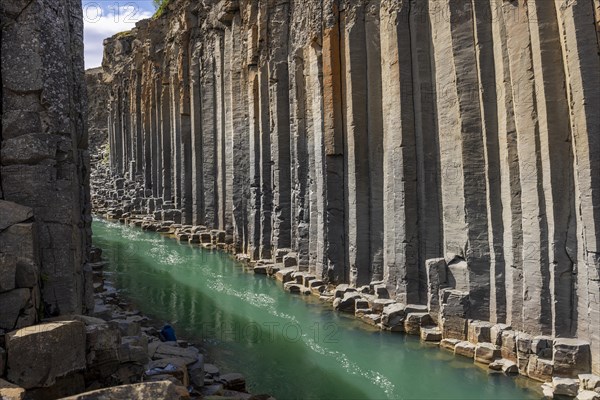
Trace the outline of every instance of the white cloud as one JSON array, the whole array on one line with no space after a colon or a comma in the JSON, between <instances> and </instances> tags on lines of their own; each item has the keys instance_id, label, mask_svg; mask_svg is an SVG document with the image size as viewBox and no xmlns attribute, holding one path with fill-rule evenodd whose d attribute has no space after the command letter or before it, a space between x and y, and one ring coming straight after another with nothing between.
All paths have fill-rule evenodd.
<instances>
[{"instance_id":1,"label":"white cloud","mask_svg":"<svg viewBox=\"0 0 600 400\"><path fill-rule=\"evenodd\" d=\"M85 60L86 68L92 68L100 66L102 62L103 48L103 40L117 33L130 30L135 27L135 23L140 20L152 17L153 11L152 1L143 1L116 2L110 1L83 1Z\"/></svg>"}]
</instances>

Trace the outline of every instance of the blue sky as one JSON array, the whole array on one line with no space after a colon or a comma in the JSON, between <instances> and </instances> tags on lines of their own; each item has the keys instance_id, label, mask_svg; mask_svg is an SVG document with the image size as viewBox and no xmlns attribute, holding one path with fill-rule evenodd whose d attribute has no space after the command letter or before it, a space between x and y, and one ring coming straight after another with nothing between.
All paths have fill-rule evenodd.
<instances>
[{"instance_id":1,"label":"blue sky","mask_svg":"<svg viewBox=\"0 0 600 400\"><path fill-rule=\"evenodd\" d=\"M119 32L130 30L135 26L135 23L141 19L149 18L153 15L155 8L152 0L82 0L84 25L85 63L87 68L92 68L100 66L102 61L103 47L103 40Z\"/></svg>"}]
</instances>

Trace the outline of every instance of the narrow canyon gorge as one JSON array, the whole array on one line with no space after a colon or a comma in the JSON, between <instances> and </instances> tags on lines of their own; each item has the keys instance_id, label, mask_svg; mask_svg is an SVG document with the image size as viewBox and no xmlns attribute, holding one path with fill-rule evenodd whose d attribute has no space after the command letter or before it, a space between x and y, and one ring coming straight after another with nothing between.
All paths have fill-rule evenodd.
<instances>
[{"instance_id":1,"label":"narrow canyon gorge","mask_svg":"<svg viewBox=\"0 0 600 400\"><path fill-rule=\"evenodd\" d=\"M224 250L256 274L272 275L290 292L312 294L337 311L350 313L378 330L405 332L506 373L517 373L544 383L544 395L600 399L600 14L600 0L164 0L155 16L105 40L102 67L84 71L81 0L0 0L1 21L0 286L0 395L47 400L133 381L157 360L147 349L162 349L127 311L104 318L106 296L100 299L101 250L92 245L92 216L171 236L209 251ZM195 371L216 384L228 385L198 366L202 356L184 345L175 348L191 359L180 382L189 386ZM135 387L140 397L186 398L179 385L162 386ZM54 352L39 343L48 341L77 352L53 362Z\"/></svg>"}]
</instances>

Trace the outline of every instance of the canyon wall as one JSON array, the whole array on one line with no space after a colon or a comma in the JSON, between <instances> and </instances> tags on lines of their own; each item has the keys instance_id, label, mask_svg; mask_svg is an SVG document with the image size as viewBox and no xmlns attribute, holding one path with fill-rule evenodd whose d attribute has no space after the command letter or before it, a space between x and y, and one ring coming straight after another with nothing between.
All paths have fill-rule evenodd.
<instances>
[{"instance_id":1,"label":"canyon wall","mask_svg":"<svg viewBox=\"0 0 600 400\"><path fill-rule=\"evenodd\" d=\"M597 0L411 0L324 0L198 1L171 0L163 16L138 23L135 29L106 40L103 66L109 94L108 128L111 174L143 185L135 198L124 196L123 186L106 204L128 203L128 211L188 225L202 225L227 232L238 251L258 260L276 258L276 250L289 249L297 254L298 266L331 283L348 283L358 286L381 280L398 301L438 308L448 299L439 296L440 288L452 288L467 294L466 317L509 325L527 334L580 338L591 342L592 370L600 372L600 81L599 36L600 6ZM433 280L432 271L441 257L444 271ZM3 182L10 178L3 168Z\"/></svg>"},{"instance_id":2,"label":"canyon wall","mask_svg":"<svg viewBox=\"0 0 600 400\"><path fill-rule=\"evenodd\" d=\"M0 0L1 34L1 66L0 201L0 334L38 322L42 318L60 314L81 313L93 307L93 292L90 272L84 267L90 244L89 165L85 124L86 94L83 57L83 24L80 0L57 1L51 0Z\"/></svg>"}]
</instances>

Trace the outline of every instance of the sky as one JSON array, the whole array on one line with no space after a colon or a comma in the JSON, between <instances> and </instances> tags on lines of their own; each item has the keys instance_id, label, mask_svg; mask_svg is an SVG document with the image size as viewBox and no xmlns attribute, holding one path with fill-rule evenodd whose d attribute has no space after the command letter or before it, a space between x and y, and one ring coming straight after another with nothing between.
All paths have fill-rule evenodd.
<instances>
[{"instance_id":1,"label":"sky","mask_svg":"<svg viewBox=\"0 0 600 400\"><path fill-rule=\"evenodd\" d=\"M101 65L103 52L103 40L117 33L129 30L135 27L135 23L141 19L150 18L154 13L155 8L152 0L82 0L84 25L85 64L87 69L97 67Z\"/></svg>"}]
</instances>

